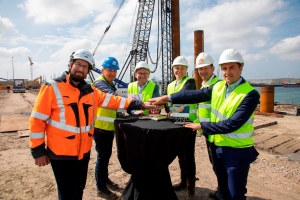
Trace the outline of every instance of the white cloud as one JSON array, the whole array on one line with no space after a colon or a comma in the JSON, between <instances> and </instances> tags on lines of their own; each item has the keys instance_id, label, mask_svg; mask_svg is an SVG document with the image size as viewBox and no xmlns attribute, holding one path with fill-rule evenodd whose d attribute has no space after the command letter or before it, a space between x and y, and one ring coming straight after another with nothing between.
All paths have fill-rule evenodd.
<instances>
[{"instance_id":1,"label":"white cloud","mask_svg":"<svg viewBox=\"0 0 300 200\"><path fill-rule=\"evenodd\" d=\"M86 19L95 15L95 12L100 12L106 10L110 10L111 6L109 5L114 1L110 0L101 1L95 0L75 0L77 1L71 0L42 0L44 1L36 0L27 0L22 4L18 6L23 9L27 12L27 17L33 18L35 23L40 24L60 24L73 23L77 23L81 20Z\"/></svg>"},{"instance_id":2,"label":"white cloud","mask_svg":"<svg viewBox=\"0 0 300 200\"><path fill-rule=\"evenodd\" d=\"M250 1L246 0L241 0L237 1L227 1L203 10L199 13L195 14L195 11L187 11L192 14L185 27L189 30L204 30L205 40L209 45L213 51L220 51L220 49L225 49L233 46L238 49L244 49L246 45L248 47L255 46L262 46L267 44L271 30L267 25L271 25L275 23L280 23L280 12L277 12L284 6L284 2L280 0L275 1L273 0L254 0ZM192 33L188 34L189 41L193 39ZM185 15L189 15L186 12Z\"/></svg>"},{"instance_id":3,"label":"white cloud","mask_svg":"<svg viewBox=\"0 0 300 200\"><path fill-rule=\"evenodd\" d=\"M9 57L16 57L25 56L29 54L30 52L30 50L28 48L24 47L18 47L9 49L1 47L0 48L0 57L4 57L2 58Z\"/></svg>"},{"instance_id":4,"label":"white cloud","mask_svg":"<svg viewBox=\"0 0 300 200\"><path fill-rule=\"evenodd\" d=\"M15 26L8 18L2 18L0 15L0 37L6 32L12 30L14 30Z\"/></svg>"},{"instance_id":5,"label":"white cloud","mask_svg":"<svg viewBox=\"0 0 300 200\"><path fill-rule=\"evenodd\" d=\"M73 52L79 49L85 49L90 51L93 52L93 48L94 46L93 42L85 38L86 39L74 39L63 44L63 45L60 49L56 51L52 54L50 56L51 59L65 60L67 61L72 52Z\"/></svg>"},{"instance_id":6,"label":"white cloud","mask_svg":"<svg viewBox=\"0 0 300 200\"><path fill-rule=\"evenodd\" d=\"M300 35L299 35L295 37L286 38L280 41L274 46L270 49L270 53L279 56L281 59L286 60L300 60Z\"/></svg>"}]
</instances>

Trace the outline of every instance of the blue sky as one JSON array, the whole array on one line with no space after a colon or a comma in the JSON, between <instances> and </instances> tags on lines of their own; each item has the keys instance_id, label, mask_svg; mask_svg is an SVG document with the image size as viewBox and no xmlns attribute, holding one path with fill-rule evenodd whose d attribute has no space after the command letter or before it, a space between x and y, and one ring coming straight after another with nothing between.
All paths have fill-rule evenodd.
<instances>
[{"instance_id":1,"label":"blue sky","mask_svg":"<svg viewBox=\"0 0 300 200\"><path fill-rule=\"evenodd\" d=\"M185 56L189 62L189 74L191 74L194 66L193 61L193 38L195 30L204 30L204 50L213 57L215 66L217 66L219 57L223 50L230 48L235 48L241 53L245 61L243 75L246 79L279 78L300 78L300 0L218 0L180 0L181 55ZM13 78L12 63L14 67L14 77L31 79L30 67L28 56L32 58L33 64L33 79L41 75L49 79L59 75L67 69L68 59L72 52L82 48L93 51L120 4L122 0L13 0L0 0L0 58L1 78ZM130 52L133 36L130 28L133 20L135 25L135 9L139 0L126 0L110 29L104 38L95 55L96 65L100 69L103 61L107 56L113 56L117 58L121 67ZM149 46L151 56L154 60L156 56L157 28L157 15L154 14ZM161 77L160 72L156 72L149 77ZM129 75L124 78L125 83L129 81Z\"/></svg>"}]
</instances>

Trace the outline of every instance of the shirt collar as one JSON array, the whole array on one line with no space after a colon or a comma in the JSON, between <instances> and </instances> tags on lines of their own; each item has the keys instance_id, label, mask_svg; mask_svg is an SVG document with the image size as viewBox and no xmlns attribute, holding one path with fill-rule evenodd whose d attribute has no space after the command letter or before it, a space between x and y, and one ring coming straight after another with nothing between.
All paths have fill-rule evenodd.
<instances>
[{"instance_id":1,"label":"shirt collar","mask_svg":"<svg viewBox=\"0 0 300 200\"><path fill-rule=\"evenodd\" d=\"M229 86L228 85L226 82L226 87L227 93L231 93L242 81L242 76L240 76L239 80Z\"/></svg>"},{"instance_id":2,"label":"shirt collar","mask_svg":"<svg viewBox=\"0 0 300 200\"><path fill-rule=\"evenodd\" d=\"M202 86L204 86L204 87L208 85L209 85L209 84L212 80L215 76L216 77L213 73L209 80L208 80L205 84L203 80L202 82Z\"/></svg>"},{"instance_id":3,"label":"shirt collar","mask_svg":"<svg viewBox=\"0 0 300 200\"><path fill-rule=\"evenodd\" d=\"M145 82L142 86L140 85L139 85L138 81L137 83L138 87L145 87L148 83L150 81Z\"/></svg>"}]
</instances>

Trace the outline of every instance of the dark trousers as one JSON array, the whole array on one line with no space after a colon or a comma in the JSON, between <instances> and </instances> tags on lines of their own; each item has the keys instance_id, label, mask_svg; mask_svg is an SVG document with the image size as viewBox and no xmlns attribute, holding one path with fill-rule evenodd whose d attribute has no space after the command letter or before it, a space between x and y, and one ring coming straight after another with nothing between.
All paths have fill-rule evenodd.
<instances>
[{"instance_id":1,"label":"dark trousers","mask_svg":"<svg viewBox=\"0 0 300 200\"><path fill-rule=\"evenodd\" d=\"M183 150L178 153L178 159L180 167L181 170L186 171L186 174L187 178L195 178L196 171L195 156L195 147L196 131L193 131L188 138L185 145Z\"/></svg>"},{"instance_id":2,"label":"dark trousers","mask_svg":"<svg viewBox=\"0 0 300 200\"><path fill-rule=\"evenodd\" d=\"M211 147L210 148L211 144L208 140L207 137L205 141L206 141L207 150L209 158L209 160L213 167L214 172L215 171L214 168L212 160L212 156Z\"/></svg>"},{"instance_id":3,"label":"dark trousers","mask_svg":"<svg viewBox=\"0 0 300 200\"><path fill-rule=\"evenodd\" d=\"M221 147L217 147L213 144L211 144L211 148L213 164L215 172L217 177L218 183L218 188L222 195L224 200L245 200L246 198L245 194L247 193L247 189L246 189L248 173L250 168L250 163L256 159L257 153L253 147L249 148L241 148Z\"/></svg>"},{"instance_id":4,"label":"dark trousers","mask_svg":"<svg viewBox=\"0 0 300 200\"><path fill-rule=\"evenodd\" d=\"M61 200L82 200L83 191L85 187L89 160L90 159L89 157L81 160L54 160L50 159L51 165L53 170L57 185L58 191L58 199Z\"/></svg>"},{"instance_id":5,"label":"dark trousers","mask_svg":"<svg viewBox=\"0 0 300 200\"><path fill-rule=\"evenodd\" d=\"M102 133L100 129L95 128L94 137L95 142L96 146L95 148L97 152L97 159L95 169L95 176L97 189L100 190L106 188L106 183L108 179L108 168L109 160L111 156L112 152L112 148L114 136L114 132L112 131L107 131L103 132Z\"/></svg>"}]
</instances>

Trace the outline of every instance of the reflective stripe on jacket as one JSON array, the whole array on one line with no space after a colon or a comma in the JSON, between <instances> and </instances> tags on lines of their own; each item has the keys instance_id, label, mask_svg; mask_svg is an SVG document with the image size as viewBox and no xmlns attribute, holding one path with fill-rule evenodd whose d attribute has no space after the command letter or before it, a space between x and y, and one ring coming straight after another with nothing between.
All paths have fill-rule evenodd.
<instances>
[{"instance_id":1,"label":"reflective stripe on jacket","mask_svg":"<svg viewBox=\"0 0 300 200\"><path fill-rule=\"evenodd\" d=\"M210 118L211 106L211 101L205 101L207 102L202 102L198 104L198 118L199 122L210 122ZM214 84L220 80L218 77L214 77L205 87L209 87L210 86ZM202 86L201 89L204 88L204 86Z\"/></svg>"},{"instance_id":2,"label":"reflective stripe on jacket","mask_svg":"<svg viewBox=\"0 0 300 200\"><path fill-rule=\"evenodd\" d=\"M189 104L189 114L177 112L178 107L182 106L186 106L182 104L173 104L170 109L173 117L188 118L192 121L194 121L197 117L197 113L196 115L197 109L197 105L195 104ZM168 86L167 89L167 94L169 95L177 92L181 90L185 84L187 80L191 79L187 76L181 80L177 86L176 85L176 81L171 82Z\"/></svg>"},{"instance_id":3,"label":"reflective stripe on jacket","mask_svg":"<svg viewBox=\"0 0 300 200\"><path fill-rule=\"evenodd\" d=\"M243 83L237 86L225 100L226 86L226 81L220 81L214 85L212 92L211 107L211 116L210 118L211 122L219 122L230 118L235 112L247 94L255 89L247 82ZM254 129L253 125L254 117L254 111L251 116L247 122L241 127L237 130L231 133L223 134L219 134L209 135L208 141L213 142L217 146L226 146L238 148L243 148L253 146L253 135Z\"/></svg>"},{"instance_id":4,"label":"reflective stripe on jacket","mask_svg":"<svg viewBox=\"0 0 300 200\"><path fill-rule=\"evenodd\" d=\"M69 81L69 76L66 71L61 77L46 84L41 87L29 120L30 125L29 129L30 145L31 151L34 158L44 155L45 147L53 152L55 157L70 157L70 159L82 159L85 155L89 154L92 144L92 135L94 131L94 124L98 105L99 106L114 109L118 109L122 107L126 109L129 105L131 100L106 94L87 84L82 85L79 89L71 85Z\"/></svg>"},{"instance_id":5,"label":"reflective stripe on jacket","mask_svg":"<svg viewBox=\"0 0 300 200\"><path fill-rule=\"evenodd\" d=\"M103 108L99 107L97 110L97 117L95 123L95 128L97 128L109 131L113 131L114 129L114 119L115 121L117 111L112 109ZM95 82L100 80L105 82L108 84L109 84L103 77L101 74L92 84L92 86L93 86Z\"/></svg>"},{"instance_id":6,"label":"reflective stripe on jacket","mask_svg":"<svg viewBox=\"0 0 300 200\"><path fill-rule=\"evenodd\" d=\"M154 90L156 85L154 82L150 81L148 81L147 85L146 85L141 94L142 94L142 101L145 102L153 97ZM139 92L138 85L138 81L131 83L128 86L128 94L140 94ZM147 110L143 110L145 115L148 115L149 113L149 111Z\"/></svg>"}]
</instances>

